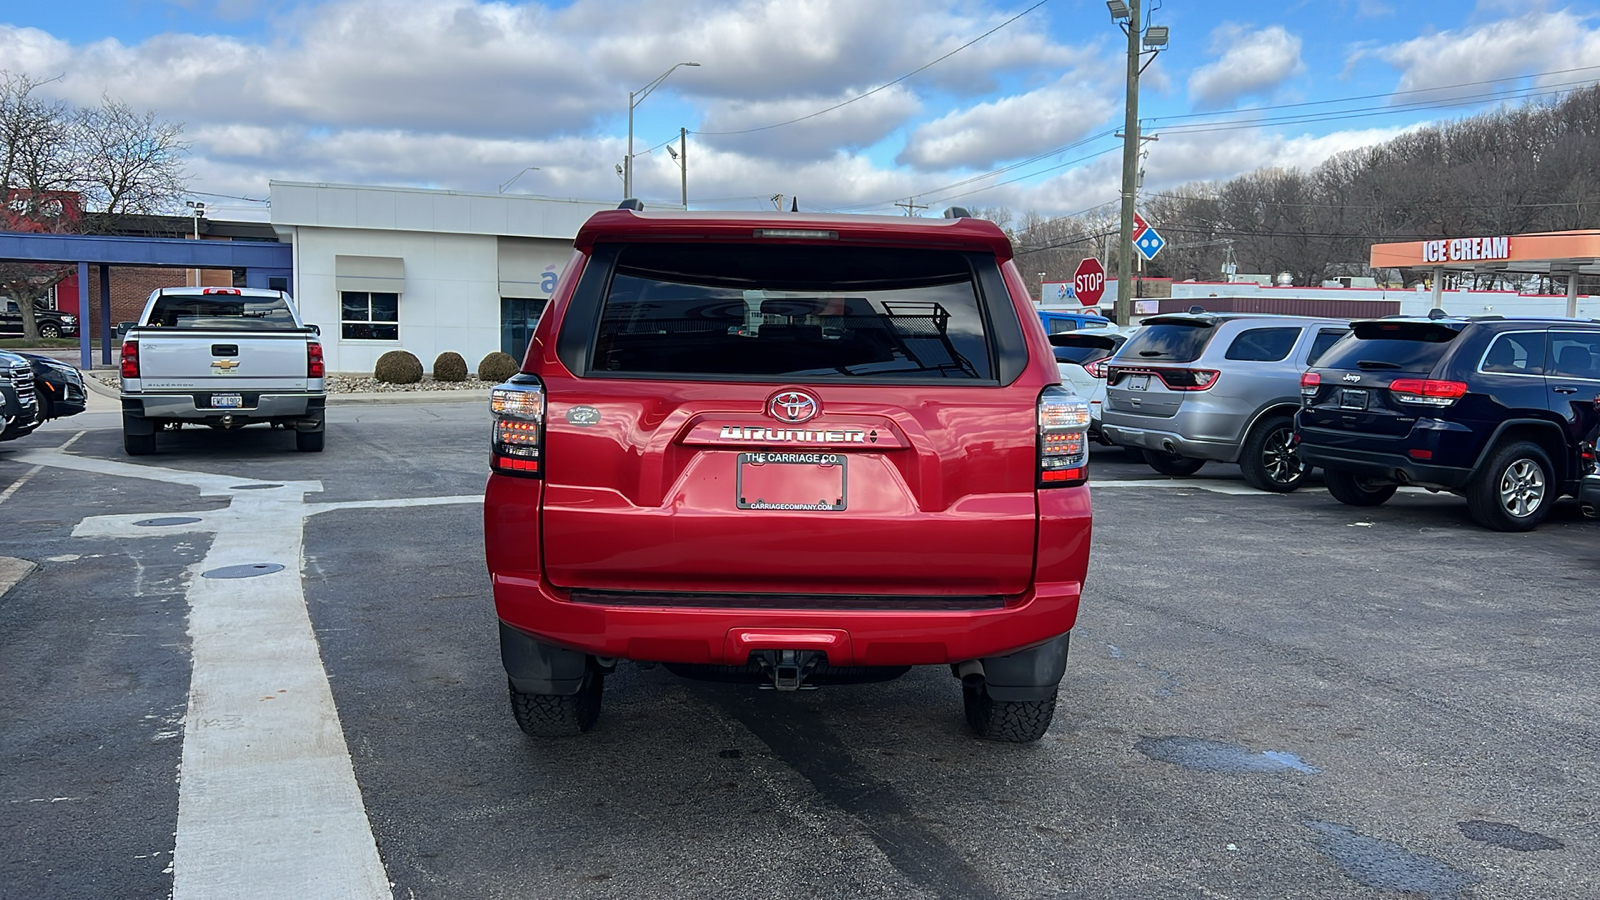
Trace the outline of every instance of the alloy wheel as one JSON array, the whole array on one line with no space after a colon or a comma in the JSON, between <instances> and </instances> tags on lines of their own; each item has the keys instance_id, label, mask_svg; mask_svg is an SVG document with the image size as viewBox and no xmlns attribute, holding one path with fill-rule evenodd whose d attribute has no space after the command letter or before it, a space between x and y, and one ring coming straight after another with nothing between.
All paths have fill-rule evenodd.
<instances>
[{"instance_id":1,"label":"alloy wheel","mask_svg":"<svg viewBox=\"0 0 1600 900\"><path fill-rule=\"evenodd\" d=\"M1522 458L1511 463L1504 471L1500 480L1499 493L1502 506L1509 515L1519 518L1527 517L1540 508L1544 499L1546 488L1543 470L1535 460Z\"/></svg>"},{"instance_id":2,"label":"alloy wheel","mask_svg":"<svg viewBox=\"0 0 1600 900\"><path fill-rule=\"evenodd\" d=\"M1262 457L1263 465L1272 481L1281 484L1290 484L1304 476L1305 465L1292 445L1292 428L1283 428L1275 431L1268 436L1263 446Z\"/></svg>"}]
</instances>

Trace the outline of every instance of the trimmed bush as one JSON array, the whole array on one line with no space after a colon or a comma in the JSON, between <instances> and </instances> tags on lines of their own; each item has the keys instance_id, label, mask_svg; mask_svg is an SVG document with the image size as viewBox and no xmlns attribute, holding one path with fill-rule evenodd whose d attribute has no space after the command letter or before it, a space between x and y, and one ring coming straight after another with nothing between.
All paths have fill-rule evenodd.
<instances>
[{"instance_id":1,"label":"trimmed bush","mask_svg":"<svg viewBox=\"0 0 1600 900\"><path fill-rule=\"evenodd\" d=\"M433 378L437 381L448 382L461 382L466 380L468 375L467 363L461 355L452 351L442 353L435 359L432 369Z\"/></svg>"},{"instance_id":2,"label":"trimmed bush","mask_svg":"<svg viewBox=\"0 0 1600 900\"><path fill-rule=\"evenodd\" d=\"M496 351L488 354L480 361L477 372L479 380L496 383L505 382L519 371L519 365L513 357L503 352Z\"/></svg>"},{"instance_id":3,"label":"trimmed bush","mask_svg":"<svg viewBox=\"0 0 1600 900\"><path fill-rule=\"evenodd\" d=\"M387 351L377 360L374 371L374 378L380 382L394 384L414 384L420 382L423 376L423 369L420 360L412 353L402 350Z\"/></svg>"}]
</instances>

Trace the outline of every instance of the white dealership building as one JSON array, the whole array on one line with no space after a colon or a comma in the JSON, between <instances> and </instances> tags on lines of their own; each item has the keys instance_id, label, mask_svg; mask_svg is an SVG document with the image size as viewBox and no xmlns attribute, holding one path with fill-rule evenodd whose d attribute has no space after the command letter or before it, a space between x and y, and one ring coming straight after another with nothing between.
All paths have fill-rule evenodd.
<instances>
[{"instance_id":1,"label":"white dealership building","mask_svg":"<svg viewBox=\"0 0 1600 900\"><path fill-rule=\"evenodd\" d=\"M572 251L572 243L581 224L597 210L616 208L616 201L564 200L515 195L272 181L270 220L280 240L293 244L293 291L305 321L320 326L329 371L370 374L379 355L398 348L415 354L429 370L439 352L460 352L472 369L489 351L504 350L520 360L530 333Z\"/></svg>"}]
</instances>

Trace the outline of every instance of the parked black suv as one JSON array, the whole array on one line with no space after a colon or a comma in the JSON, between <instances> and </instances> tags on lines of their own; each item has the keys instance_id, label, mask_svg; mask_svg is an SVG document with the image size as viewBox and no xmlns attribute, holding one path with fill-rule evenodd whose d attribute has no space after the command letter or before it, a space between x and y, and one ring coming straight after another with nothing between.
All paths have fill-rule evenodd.
<instances>
[{"instance_id":1,"label":"parked black suv","mask_svg":"<svg viewBox=\"0 0 1600 900\"><path fill-rule=\"evenodd\" d=\"M1359 322L1301 377L1302 407L1296 416L1299 454L1309 464L1324 468L1329 491L1342 503L1373 507L1387 501L1402 484L1462 494L1475 521L1497 531L1527 531L1537 526L1560 495L1577 495L1581 480L1593 467L1593 444L1600 423L1600 320L1446 316L1438 309L1427 318L1398 317Z\"/></svg>"}]
</instances>

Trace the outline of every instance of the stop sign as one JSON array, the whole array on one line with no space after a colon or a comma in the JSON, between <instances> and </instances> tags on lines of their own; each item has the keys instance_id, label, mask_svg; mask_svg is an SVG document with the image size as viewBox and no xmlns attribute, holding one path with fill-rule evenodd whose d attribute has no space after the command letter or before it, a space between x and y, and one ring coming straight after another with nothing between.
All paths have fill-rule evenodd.
<instances>
[{"instance_id":1,"label":"stop sign","mask_svg":"<svg viewBox=\"0 0 1600 900\"><path fill-rule=\"evenodd\" d=\"M1105 272L1099 261L1091 257L1081 261L1075 272L1073 284L1075 295L1083 306L1095 306L1100 302L1105 286Z\"/></svg>"}]
</instances>

